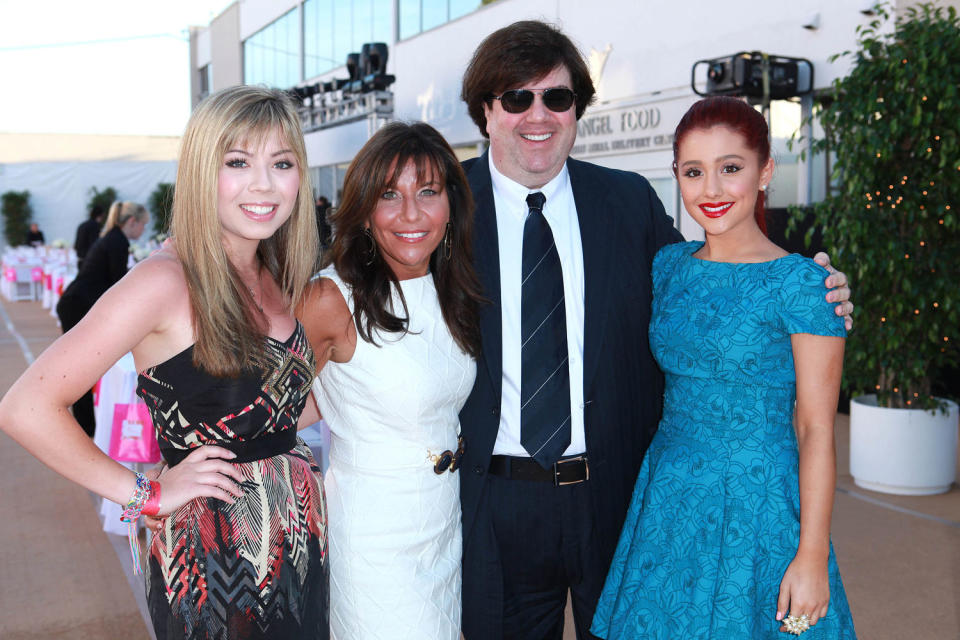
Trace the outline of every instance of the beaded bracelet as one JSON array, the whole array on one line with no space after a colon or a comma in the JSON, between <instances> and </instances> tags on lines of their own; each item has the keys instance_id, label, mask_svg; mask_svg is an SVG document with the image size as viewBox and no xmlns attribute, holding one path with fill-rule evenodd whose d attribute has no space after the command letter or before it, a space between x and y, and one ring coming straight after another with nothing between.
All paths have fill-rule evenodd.
<instances>
[{"instance_id":1,"label":"beaded bracelet","mask_svg":"<svg viewBox=\"0 0 960 640\"><path fill-rule=\"evenodd\" d=\"M141 555L137 527L137 522L141 514L150 515L156 515L159 509L160 483L150 481L142 473L136 473L136 484L133 492L121 516L121 522L128 522L128 536L133 563L134 576L144 573L141 566Z\"/></svg>"}]
</instances>

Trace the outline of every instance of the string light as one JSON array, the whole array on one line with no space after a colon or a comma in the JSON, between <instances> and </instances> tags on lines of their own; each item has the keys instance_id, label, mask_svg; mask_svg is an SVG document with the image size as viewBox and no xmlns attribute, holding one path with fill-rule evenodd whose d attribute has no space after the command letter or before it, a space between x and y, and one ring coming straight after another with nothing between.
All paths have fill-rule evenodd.
<instances>
[{"instance_id":1,"label":"string light","mask_svg":"<svg viewBox=\"0 0 960 640\"><path fill-rule=\"evenodd\" d=\"M881 322L884 323L886 322L886 317L881 317Z\"/></svg>"},{"instance_id":2,"label":"string light","mask_svg":"<svg viewBox=\"0 0 960 640\"><path fill-rule=\"evenodd\" d=\"M933 305L934 308L938 308L939 306L938 302L934 302Z\"/></svg>"},{"instance_id":3,"label":"string light","mask_svg":"<svg viewBox=\"0 0 960 640\"><path fill-rule=\"evenodd\" d=\"M927 96L925 95L921 98L923 102L927 101Z\"/></svg>"},{"instance_id":4,"label":"string light","mask_svg":"<svg viewBox=\"0 0 960 640\"><path fill-rule=\"evenodd\" d=\"M920 241L920 245L921 247L925 246L925 242L924 241Z\"/></svg>"},{"instance_id":5,"label":"string light","mask_svg":"<svg viewBox=\"0 0 960 640\"><path fill-rule=\"evenodd\" d=\"M909 259L910 257L910 255L909 254L905 254L905 259Z\"/></svg>"},{"instance_id":6,"label":"string light","mask_svg":"<svg viewBox=\"0 0 960 640\"><path fill-rule=\"evenodd\" d=\"M914 315L919 315L920 312L919 309L915 309L914 313L916 314Z\"/></svg>"}]
</instances>

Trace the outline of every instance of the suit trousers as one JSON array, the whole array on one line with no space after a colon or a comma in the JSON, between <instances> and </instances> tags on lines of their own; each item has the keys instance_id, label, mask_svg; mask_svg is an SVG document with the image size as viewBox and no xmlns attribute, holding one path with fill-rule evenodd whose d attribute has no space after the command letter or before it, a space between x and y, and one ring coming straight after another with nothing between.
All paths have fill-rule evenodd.
<instances>
[{"instance_id":1,"label":"suit trousers","mask_svg":"<svg viewBox=\"0 0 960 640\"><path fill-rule=\"evenodd\" d=\"M567 592L571 594L577 640L593 639L589 629L608 568L593 545L594 517L589 482L557 487L551 483L512 479L489 474L474 530L465 547L463 634L467 640L562 640ZM502 629L490 628L490 621L503 618Z\"/></svg>"}]
</instances>

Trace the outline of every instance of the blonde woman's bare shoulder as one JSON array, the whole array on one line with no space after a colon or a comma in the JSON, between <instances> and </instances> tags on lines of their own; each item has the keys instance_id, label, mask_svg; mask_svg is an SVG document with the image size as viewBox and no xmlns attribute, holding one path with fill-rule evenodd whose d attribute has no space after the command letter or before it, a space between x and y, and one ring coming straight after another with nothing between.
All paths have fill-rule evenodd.
<instances>
[{"instance_id":1,"label":"blonde woman's bare shoulder","mask_svg":"<svg viewBox=\"0 0 960 640\"><path fill-rule=\"evenodd\" d=\"M175 253L160 250L137 264L124 278L106 294L115 293L126 302L140 305L153 310L156 320L163 324L168 320L181 321L183 316L189 317L189 293L182 267Z\"/></svg>"}]
</instances>

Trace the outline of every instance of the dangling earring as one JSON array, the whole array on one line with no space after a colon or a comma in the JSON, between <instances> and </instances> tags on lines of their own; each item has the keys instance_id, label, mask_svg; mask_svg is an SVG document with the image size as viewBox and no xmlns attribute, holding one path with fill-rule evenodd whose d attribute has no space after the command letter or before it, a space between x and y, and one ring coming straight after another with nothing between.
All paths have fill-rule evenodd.
<instances>
[{"instance_id":1,"label":"dangling earring","mask_svg":"<svg viewBox=\"0 0 960 640\"><path fill-rule=\"evenodd\" d=\"M364 236L369 240L370 245L367 251L368 259L364 266L371 266L373 263L377 253L377 248L376 243L369 228L369 227L363 229Z\"/></svg>"},{"instance_id":2,"label":"dangling earring","mask_svg":"<svg viewBox=\"0 0 960 640\"><path fill-rule=\"evenodd\" d=\"M446 222L446 228L445 233L442 244L443 244L443 257L448 260L452 257L452 243L451 226L450 222Z\"/></svg>"}]
</instances>

